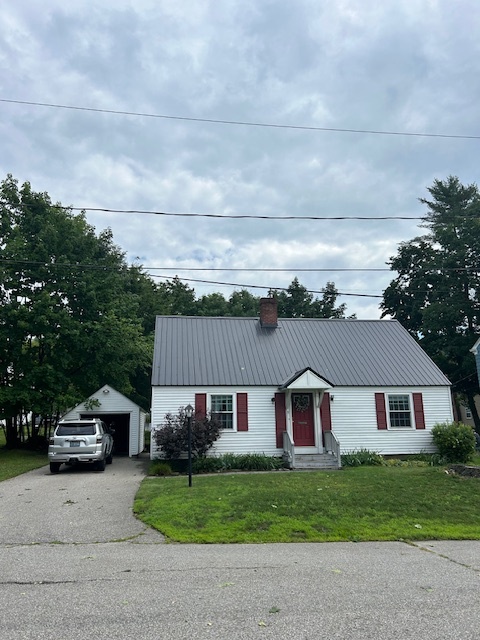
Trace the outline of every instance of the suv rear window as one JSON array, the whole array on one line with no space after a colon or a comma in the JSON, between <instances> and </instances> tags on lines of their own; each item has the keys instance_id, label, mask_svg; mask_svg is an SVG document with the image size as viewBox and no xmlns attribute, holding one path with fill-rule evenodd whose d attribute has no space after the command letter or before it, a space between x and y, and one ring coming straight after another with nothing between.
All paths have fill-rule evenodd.
<instances>
[{"instance_id":1,"label":"suv rear window","mask_svg":"<svg viewBox=\"0 0 480 640\"><path fill-rule=\"evenodd\" d=\"M94 424L88 425L83 425L73 424L71 425L59 425L57 429L56 436L82 435L96 435L96 427Z\"/></svg>"}]
</instances>

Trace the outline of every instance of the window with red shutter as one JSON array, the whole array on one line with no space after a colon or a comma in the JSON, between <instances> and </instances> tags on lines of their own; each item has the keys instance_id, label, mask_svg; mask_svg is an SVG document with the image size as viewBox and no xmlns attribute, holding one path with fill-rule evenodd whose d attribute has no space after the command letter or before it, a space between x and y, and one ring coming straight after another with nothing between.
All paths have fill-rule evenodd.
<instances>
[{"instance_id":1,"label":"window with red shutter","mask_svg":"<svg viewBox=\"0 0 480 640\"><path fill-rule=\"evenodd\" d=\"M237 393L237 431L248 431L248 402L247 393Z\"/></svg>"},{"instance_id":2,"label":"window with red shutter","mask_svg":"<svg viewBox=\"0 0 480 640\"><path fill-rule=\"evenodd\" d=\"M285 393L275 393L275 411L276 433L276 444L277 448L283 448L283 432L286 431L286 412Z\"/></svg>"},{"instance_id":3,"label":"window with red shutter","mask_svg":"<svg viewBox=\"0 0 480 640\"><path fill-rule=\"evenodd\" d=\"M384 393L375 393L375 399L377 422L377 427L379 430L383 430L387 429L387 417L386 412L385 397Z\"/></svg>"}]
</instances>

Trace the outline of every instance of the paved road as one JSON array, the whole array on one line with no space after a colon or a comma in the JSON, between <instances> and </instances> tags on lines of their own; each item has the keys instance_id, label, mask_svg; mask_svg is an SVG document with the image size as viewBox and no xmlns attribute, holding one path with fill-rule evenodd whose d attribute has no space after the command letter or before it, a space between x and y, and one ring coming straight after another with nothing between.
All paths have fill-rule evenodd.
<instances>
[{"instance_id":1,"label":"paved road","mask_svg":"<svg viewBox=\"0 0 480 640\"><path fill-rule=\"evenodd\" d=\"M0 637L11 640L83 639L89 637L144 640L208 639L286 639L478 640L480 636L480 542L430 542L412 546L404 543L360 543L269 545L185 545L165 544L161 535L147 529L131 515L131 501L144 473L141 463L126 459L117 459L103 474L68 470L54 477L44 468L0 484Z\"/></svg>"}]
</instances>

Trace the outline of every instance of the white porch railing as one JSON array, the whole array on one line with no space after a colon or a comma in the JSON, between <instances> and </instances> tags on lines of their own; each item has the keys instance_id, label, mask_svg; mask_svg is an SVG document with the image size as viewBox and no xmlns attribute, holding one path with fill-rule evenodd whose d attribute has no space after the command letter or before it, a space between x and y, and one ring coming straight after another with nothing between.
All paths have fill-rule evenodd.
<instances>
[{"instance_id":1,"label":"white porch railing","mask_svg":"<svg viewBox=\"0 0 480 640\"><path fill-rule=\"evenodd\" d=\"M288 432L284 430L283 435L283 458L285 462L289 468L293 468L295 465L295 459L294 444Z\"/></svg>"},{"instance_id":2,"label":"white porch railing","mask_svg":"<svg viewBox=\"0 0 480 640\"><path fill-rule=\"evenodd\" d=\"M334 455L336 460L337 460L338 468L341 468L341 463L340 444L331 430L327 431L324 431L323 436L324 434L325 451Z\"/></svg>"}]
</instances>

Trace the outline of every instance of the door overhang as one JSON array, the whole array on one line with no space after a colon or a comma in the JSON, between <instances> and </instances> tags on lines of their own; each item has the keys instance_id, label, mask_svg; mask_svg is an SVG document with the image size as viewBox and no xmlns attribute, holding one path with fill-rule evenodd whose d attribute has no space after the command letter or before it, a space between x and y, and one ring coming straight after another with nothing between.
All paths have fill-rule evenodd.
<instances>
[{"instance_id":1,"label":"door overhang","mask_svg":"<svg viewBox=\"0 0 480 640\"><path fill-rule=\"evenodd\" d=\"M279 390L320 390L327 391L333 387L333 384L309 367L295 373L287 380L279 386Z\"/></svg>"}]
</instances>

